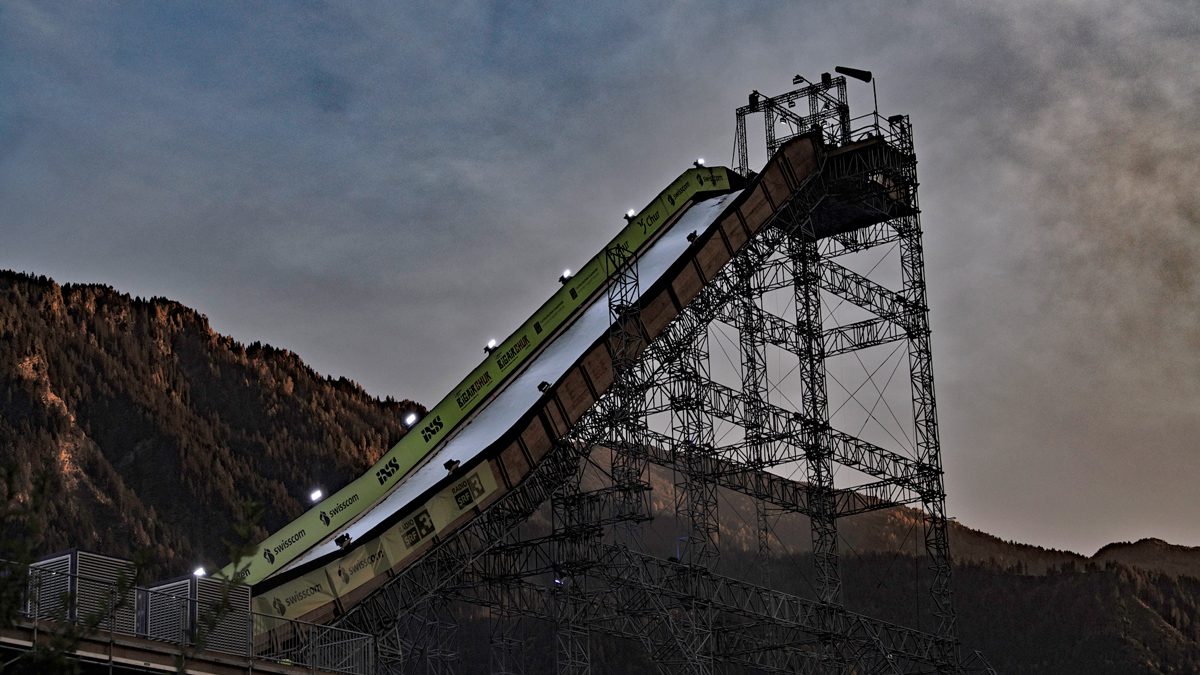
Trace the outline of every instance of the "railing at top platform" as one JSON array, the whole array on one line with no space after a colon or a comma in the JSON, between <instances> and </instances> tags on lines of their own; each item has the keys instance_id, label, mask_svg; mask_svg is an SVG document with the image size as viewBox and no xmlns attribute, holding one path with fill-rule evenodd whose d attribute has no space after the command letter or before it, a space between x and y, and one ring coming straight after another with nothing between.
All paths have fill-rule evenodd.
<instances>
[{"instance_id":1,"label":"railing at top platform","mask_svg":"<svg viewBox=\"0 0 1200 675\"><path fill-rule=\"evenodd\" d=\"M749 115L762 114L768 156L789 140L819 129L823 140L829 148L878 137L905 154L912 155L911 130L907 116L881 117L876 106L870 113L850 118L845 77L832 77L825 73L819 82L810 82L799 76L793 82L806 86L775 96L765 96L756 90L750 94L748 104L737 108L733 159L736 172L744 176L749 175L749 149L746 120Z\"/></svg>"}]
</instances>

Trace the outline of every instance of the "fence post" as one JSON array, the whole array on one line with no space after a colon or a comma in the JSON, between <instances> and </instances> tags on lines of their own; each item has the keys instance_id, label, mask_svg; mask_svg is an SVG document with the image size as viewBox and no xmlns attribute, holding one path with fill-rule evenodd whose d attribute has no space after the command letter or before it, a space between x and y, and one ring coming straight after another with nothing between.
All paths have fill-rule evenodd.
<instances>
[{"instance_id":1,"label":"fence post","mask_svg":"<svg viewBox=\"0 0 1200 675\"><path fill-rule=\"evenodd\" d=\"M189 604L190 598L180 598L176 595L180 608L180 621L179 642L182 647L190 644L190 637L191 627L189 623Z\"/></svg>"},{"instance_id":2,"label":"fence post","mask_svg":"<svg viewBox=\"0 0 1200 675\"><path fill-rule=\"evenodd\" d=\"M107 607L107 611L108 629L111 635L115 630L115 616L117 609L117 590L113 584L108 584L109 588L108 593L109 595Z\"/></svg>"},{"instance_id":3,"label":"fence post","mask_svg":"<svg viewBox=\"0 0 1200 675\"><path fill-rule=\"evenodd\" d=\"M34 578L34 587L32 611L33 627L33 640L35 646L37 643L40 613L41 588L42 578L40 573L34 568L26 567L27 574L31 574ZM28 577L26 583L28 587Z\"/></svg>"},{"instance_id":4,"label":"fence post","mask_svg":"<svg viewBox=\"0 0 1200 675\"><path fill-rule=\"evenodd\" d=\"M309 622L309 645L311 670L315 672L319 669L320 655L320 651L318 647L318 631L320 626Z\"/></svg>"},{"instance_id":5,"label":"fence post","mask_svg":"<svg viewBox=\"0 0 1200 675\"><path fill-rule=\"evenodd\" d=\"M108 649L108 662L109 670L111 673L114 661L115 641L115 616L117 609L117 592L116 585L109 583L109 590L108 615L109 630Z\"/></svg>"}]
</instances>

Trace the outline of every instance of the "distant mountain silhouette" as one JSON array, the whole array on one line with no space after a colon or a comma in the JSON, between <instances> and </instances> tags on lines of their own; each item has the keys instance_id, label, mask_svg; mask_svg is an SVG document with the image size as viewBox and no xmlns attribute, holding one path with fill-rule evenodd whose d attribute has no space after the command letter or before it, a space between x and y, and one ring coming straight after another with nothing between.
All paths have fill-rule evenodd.
<instances>
[{"instance_id":1,"label":"distant mountain silhouette","mask_svg":"<svg viewBox=\"0 0 1200 675\"><path fill-rule=\"evenodd\" d=\"M225 563L223 540L239 538L231 524L246 516L246 500L266 508L255 535L262 535L301 512L311 487L336 488L355 477L405 432L400 419L417 403L375 399L350 380L321 377L290 352L255 343L248 346L214 332L202 314L169 300L133 298L102 285L58 285L44 277L0 271L0 464L13 478L9 488L0 482L0 503L29 504L34 484L46 480L53 497L38 504L46 528L33 546L41 554L73 546L124 556L148 552L151 579L183 573L198 562ZM1152 539L1107 545L1092 557L1006 541L952 521L949 535L955 564L954 601L963 645L981 650L1001 673L1200 673L1200 550ZM932 628L920 511L892 507L839 522L841 571L847 608L905 625ZM769 512L774 530L767 559L758 557L754 507L749 499L719 489L722 518L720 571L812 597L811 535L804 517ZM673 476L663 469L650 470L655 518L640 527L640 544L663 557L678 553L682 525L673 517ZM490 628L475 610L459 612L462 673L485 669ZM650 668L638 647L597 636L593 649L594 673L642 672ZM526 673L553 672L553 630L527 621L516 632L528 639ZM596 451L602 471L605 451Z\"/></svg>"},{"instance_id":2,"label":"distant mountain silhouette","mask_svg":"<svg viewBox=\"0 0 1200 675\"><path fill-rule=\"evenodd\" d=\"M1101 548L1091 559L1106 562L1111 561L1175 576L1187 576L1200 578L1200 547L1190 547L1175 545L1156 538L1145 538L1135 542L1118 542L1109 544Z\"/></svg>"}]
</instances>

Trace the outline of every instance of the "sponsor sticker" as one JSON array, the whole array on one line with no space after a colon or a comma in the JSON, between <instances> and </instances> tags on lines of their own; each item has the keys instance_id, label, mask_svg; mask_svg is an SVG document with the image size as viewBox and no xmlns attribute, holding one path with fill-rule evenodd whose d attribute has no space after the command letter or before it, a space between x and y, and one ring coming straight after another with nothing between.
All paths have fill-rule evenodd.
<instances>
[{"instance_id":1,"label":"sponsor sticker","mask_svg":"<svg viewBox=\"0 0 1200 675\"><path fill-rule=\"evenodd\" d=\"M378 575L385 573L391 565L384 549L379 542L375 541L356 549L340 560L326 567L335 592L339 596L356 588Z\"/></svg>"},{"instance_id":2,"label":"sponsor sticker","mask_svg":"<svg viewBox=\"0 0 1200 675\"><path fill-rule=\"evenodd\" d=\"M497 366L502 370L506 369L513 361L529 347L530 343L528 335L523 335L514 344L503 351L496 359Z\"/></svg>"},{"instance_id":3,"label":"sponsor sticker","mask_svg":"<svg viewBox=\"0 0 1200 675\"><path fill-rule=\"evenodd\" d=\"M293 619L300 617L332 601L334 594L323 574L319 570L317 574L310 574L292 581L255 598L254 602L257 611L264 614Z\"/></svg>"},{"instance_id":4,"label":"sponsor sticker","mask_svg":"<svg viewBox=\"0 0 1200 675\"><path fill-rule=\"evenodd\" d=\"M459 390L455 398L457 404L460 409L465 409L476 397L483 389L492 383L493 379L491 372L485 372L480 375L469 385Z\"/></svg>"}]
</instances>

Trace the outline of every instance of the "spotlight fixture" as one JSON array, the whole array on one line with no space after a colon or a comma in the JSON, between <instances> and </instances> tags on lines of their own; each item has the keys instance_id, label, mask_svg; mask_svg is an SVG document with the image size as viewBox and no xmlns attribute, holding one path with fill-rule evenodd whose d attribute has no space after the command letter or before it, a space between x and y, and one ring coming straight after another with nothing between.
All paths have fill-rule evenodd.
<instances>
[{"instance_id":1,"label":"spotlight fixture","mask_svg":"<svg viewBox=\"0 0 1200 675\"><path fill-rule=\"evenodd\" d=\"M628 221L632 221L636 215L636 211L633 209L629 209L623 217Z\"/></svg>"},{"instance_id":2,"label":"spotlight fixture","mask_svg":"<svg viewBox=\"0 0 1200 675\"><path fill-rule=\"evenodd\" d=\"M418 416L416 412L409 412L405 417L403 421L406 427L410 428L414 426L418 420Z\"/></svg>"},{"instance_id":3,"label":"spotlight fixture","mask_svg":"<svg viewBox=\"0 0 1200 675\"><path fill-rule=\"evenodd\" d=\"M204 567L200 566L195 569L192 573L194 577L202 577L206 575L206 571Z\"/></svg>"},{"instance_id":4,"label":"spotlight fixture","mask_svg":"<svg viewBox=\"0 0 1200 675\"><path fill-rule=\"evenodd\" d=\"M548 381L541 381L538 386L538 390L543 393L547 391L551 386Z\"/></svg>"},{"instance_id":5,"label":"spotlight fixture","mask_svg":"<svg viewBox=\"0 0 1200 675\"><path fill-rule=\"evenodd\" d=\"M311 502L315 503L321 500L324 495L322 490L318 488L312 491L309 496Z\"/></svg>"},{"instance_id":6,"label":"spotlight fixture","mask_svg":"<svg viewBox=\"0 0 1200 675\"><path fill-rule=\"evenodd\" d=\"M705 161L702 157L697 159L693 162L693 166L697 168L703 168L705 165Z\"/></svg>"},{"instance_id":7,"label":"spotlight fixture","mask_svg":"<svg viewBox=\"0 0 1200 675\"><path fill-rule=\"evenodd\" d=\"M561 284L565 284L573 275L571 270L569 269L565 269L558 279Z\"/></svg>"},{"instance_id":8,"label":"spotlight fixture","mask_svg":"<svg viewBox=\"0 0 1200 675\"><path fill-rule=\"evenodd\" d=\"M695 242L698 237L698 231L694 230L688 234L687 237L688 242Z\"/></svg>"},{"instance_id":9,"label":"spotlight fixture","mask_svg":"<svg viewBox=\"0 0 1200 675\"><path fill-rule=\"evenodd\" d=\"M444 462L444 468L449 472L453 472L458 469L460 465L460 461L456 459L452 459Z\"/></svg>"},{"instance_id":10,"label":"spotlight fixture","mask_svg":"<svg viewBox=\"0 0 1200 675\"><path fill-rule=\"evenodd\" d=\"M351 535L348 533L343 533L335 539L335 543L339 548L343 548L347 547L350 543L352 539Z\"/></svg>"},{"instance_id":11,"label":"spotlight fixture","mask_svg":"<svg viewBox=\"0 0 1200 675\"><path fill-rule=\"evenodd\" d=\"M495 339L490 339L487 343L484 348L485 353L490 355L497 348L498 344Z\"/></svg>"}]
</instances>

